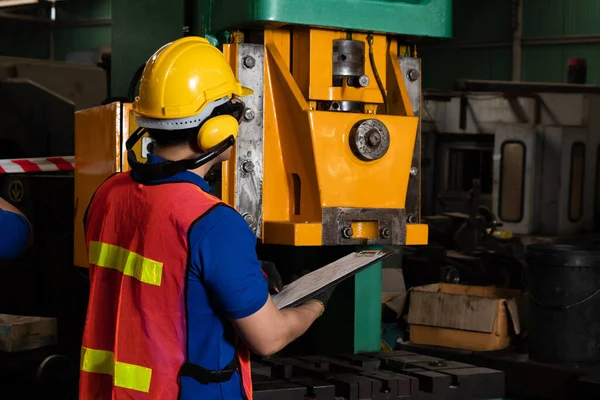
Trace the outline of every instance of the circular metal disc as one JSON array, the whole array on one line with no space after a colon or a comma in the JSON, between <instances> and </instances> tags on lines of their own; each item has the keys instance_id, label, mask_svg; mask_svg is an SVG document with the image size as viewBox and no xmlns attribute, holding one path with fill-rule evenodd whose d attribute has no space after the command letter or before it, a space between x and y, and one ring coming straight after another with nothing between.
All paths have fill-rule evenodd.
<instances>
[{"instance_id":1,"label":"circular metal disc","mask_svg":"<svg viewBox=\"0 0 600 400\"><path fill-rule=\"evenodd\" d=\"M375 119L368 119L356 123L351 130L350 135L350 145L353 152L358 158L364 161L372 161L382 158L387 152L390 145L390 139L389 132L385 125L380 121Z\"/></svg>"}]
</instances>

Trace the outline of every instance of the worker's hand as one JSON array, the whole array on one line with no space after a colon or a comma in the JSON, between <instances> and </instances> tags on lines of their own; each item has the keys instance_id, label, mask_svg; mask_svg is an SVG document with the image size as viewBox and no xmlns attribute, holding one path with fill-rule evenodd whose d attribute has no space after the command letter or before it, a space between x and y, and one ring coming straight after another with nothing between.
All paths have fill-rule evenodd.
<instances>
[{"instance_id":1,"label":"worker's hand","mask_svg":"<svg viewBox=\"0 0 600 400\"><path fill-rule=\"evenodd\" d=\"M322 306L323 310L322 309L321 315L323 314L326 308L327 304L337 285L333 285L322 292L314 296L306 302L313 301L318 303ZM301 277L295 274L290 277L292 282L300 278ZM311 271L305 270L301 271L301 276L307 275Z\"/></svg>"},{"instance_id":2,"label":"worker's hand","mask_svg":"<svg viewBox=\"0 0 600 400\"><path fill-rule=\"evenodd\" d=\"M270 294L272 295L280 292L283 288L283 282L281 277L276 268L275 264L271 262L267 261L262 261L262 270L264 275L267 280L268 288Z\"/></svg>"},{"instance_id":3,"label":"worker's hand","mask_svg":"<svg viewBox=\"0 0 600 400\"><path fill-rule=\"evenodd\" d=\"M327 307L327 304L337 285L335 285L328 288L322 292L314 296L310 299L307 301L311 301L319 303L323 308L321 315L324 313Z\"/></svg>"},{"instance_id":4,"label":"worker's hand","mask_svg":"<svg viewBox=\"0 0 600 400\"><path fill-rule=\"evenodd\" d=\"M320 302L325 306L326 306L334 291L337 286L338 285L335 285L328 288L322 292L312 298L312 300L315 300Z\"/></svg>"}]
</instances>

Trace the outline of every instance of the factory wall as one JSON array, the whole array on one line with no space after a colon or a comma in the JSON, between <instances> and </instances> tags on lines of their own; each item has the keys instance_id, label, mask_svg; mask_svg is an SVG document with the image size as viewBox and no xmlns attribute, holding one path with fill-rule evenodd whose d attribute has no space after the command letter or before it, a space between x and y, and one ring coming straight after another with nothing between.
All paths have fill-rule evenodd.
<instances>
[{"instance_id":1,"label":"factory wall","mask_svg":"<svg viewBox=\"0 0 600 400\"><path fill-rule=\"evenodd\" d=\"M55 51L55 59L60 60L67 60L69 54L76 52L81 52L90 51L99 53L100 49L111 46L111 25L101 25L99 26L87 26L68 28L59 28L54 31ZM95 21L104 21L111 20L112 14L112 9L111 0L69 0L69 1L57 3L57 21L65 23Z\"/></svg>"},{"instance_id":2,"label":"factory wall","mask_svg":"<svg viewBox=\"0 0 600 400\"><path fill-rule=\"evenodd\" d=\"M512 21L513 11L511 1L482 0L453 0L453 39L431 46L421 46L420 55L423 59L423 75L425 88L450 89L457 78L505 80L511 78L511 59ZM504 43L504 46L487 46L488 43Z\"/></svg>"},{"instance_id":3,"label":"factory wall","mask_svg":"<svg viewBox=\"0 0 600 400\"><path fill-rule=\"evenodd\" d=\"M512 80L512 37L516 19L516 9L513 1L475 0L454 0L454 40L431 46L422 46L420 53L423 58L424 84L426 88L449 89L457 78L500 80ZM587 59L588 68L587 82L600 85L600 0L523 0L522 60L521 77L523 81L538 82L566 82L566 75L568 59L574 57Z\"/></svg>"},{"instance_id":4,"label":"factory wall","mask_svg":"<svg viewBox=\"0 0 600 400\"><path fill-rule=\"evenodd\" d=\"M138 66L160 45L182 35L184 1L136 0L121 1L101 0L71 0L57 3L57 22L112 21L112 25L76 26L54 29L54 59L81 62L104 47L113 46L113 95L125 96L129 80ZM457 78L502 80L510 80L512 76L512 37L516 19L515 0L454 0L454 39L434 45L420 46L420 54L423 58L424 84L426 88L449 89ZM600 0L523 0L522 81L565 82L568 59L573 57L586 58L588 65L588 83L600 84L600 13ZM35 22L0 20L0 55L47 59L50 55L50 34L47 28Z\"/></svg>"},{"instance_id":5,"label":"factory wall","mask_svg":"<svg viewBox=\"0 0 600 400\"><path fill-rule=\"evenodd\" d=\"M112 9L113 14L112 45L112 97L126 96L129 84L138 67L145 62L159 47L172 40L182 37L184 24L184 0L122 0L113 2Z\"/></svg>"},{"instance_id":6,"label":"factory wall","mask_svg":"<svg viewBox=\"0 0 600 400\"><path fill-rule=\"evenodd\" d=\"M56 19L58 27L53 28L54 60L90 63L96 63L102 49L111 47L113 56L112 77L113 96L125 96L130 81L137 68L160 46L183 35L184 17L184 0L70 0L56 3ZM7 56L46 59L51 57L51 37L49 28L37 22L0 19L0 56Z\"/></svg>"},{"instance_id":7,"label":"factory wall","mask_svg":"<svg viewBox=\"0 0 600 400\"><path fill-rule=\"evenodd\" d=\"M522 79L528 81L555 82L565 82L568 59L572 57L585 58L588 66L587 82L593 84L600 84L600 0L525 0L524 11L523 37L524 41L542 38L549 43L541 45L527 44L523 46ZM563 44L551 44L561 39L565 40Z\"/></svg>"},{"instance_id":8,"label":"factory wall","mask_svg":"<svg viewBox=\"0 0 600 400\"><path fill-rule=\"evenodd\" d=\"M111 27L108 23L111 18L111 0L72 0L56 3L56 21L59 26L52 30L54 37L52 41L54 48L52 52L51 47L51 36L49 27L39 23L30 21L0 20L0 55L5 56L48 59L53 55L55 60L63 61L68 60L81 62L86 59L82 52L94 52L99 54L100 48L111 46ZM91 21L103 23L90 26L83 26Z\"/></svg>"}]
</instances>

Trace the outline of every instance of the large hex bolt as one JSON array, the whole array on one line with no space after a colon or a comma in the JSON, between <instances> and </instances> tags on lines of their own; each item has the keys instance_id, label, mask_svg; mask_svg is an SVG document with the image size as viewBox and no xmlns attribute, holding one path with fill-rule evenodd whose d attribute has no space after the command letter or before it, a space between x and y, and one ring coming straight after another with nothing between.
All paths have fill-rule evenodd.
<instances>
[{"instance_id":1,"label":"large hex bolt","mask_svg":"<svg viewBox=\"0 0 600 400\"><path fill-rule=\"evenodd\" d=\"M248 160L245 160L242 164L242 171L246 173L251 173L253 172L255 167L252 161Z\"/></svg>"},{"instance_id":2,"label":"large hex bolt","mask_svg":"<svg viewBox=\"0 0 600 400\"><path fill-rule=\"evenodd\" d=\"M413 82L419 79L420 75L419 71L415 69L410 69L407 74L408 78L411 82Z\"/></svg>"},{"instance_id":3,"label":"large hex bolt","mask_svg":"<svg viewBox=\"0 0 600 400\"><path fill-rule=\"evenodd\" d=\"M255 117L255 112L253 109L249 108L247 108L244 112L244 117L243 115L244 120L248 122L253 120Z\"/></svg>"},{"instance_id":4,"label":"large hex bolt","mask_svg":"<svg viewBox=\"0 0 600 400\"><path fill-rule=\"evenodd\" d=\"M244 219L248 224L248 225L252 226L255 222L254 216L248 213L244 213L242 216Z\"/></svg>"},{"instance_id":5,"label":"large hex bolt","mask_svg":"<svg viewBox=\"0 0 600 400\"><path fill-rule=\"evenodd\" d=\"M243 66L249 69L252 69L256 64L256 60L251 56L245 56L243 60Z\"/></svg>"},{"instance_id":6,"label":"large hex bolt","mask_svg":"<svg viewBox=\"0 0 600 400\"><path fill-rule=\"evenodd\" d=\"M380 121L376 119L368 119L357 122L351 129L349 137L349 144L354 155L358 158L364 161L373 161L382 158L387 152L390 146L390 136L387 127Z\"/></svg>"},{"instance_id":7,"label":"large hex bolt","mask_svg":"<svg viewBox=\"0 0 600 400\"><path fill-rule=\"evenodd\" d=\"M347 239L352 238L352 237L354 233L352 227L346 227L342 229L342 237L346 238Z\"/></svg>"},{"instance_id":8,"label":"large hex bolt","mask_svg":"<svg viewBox=\"0 0 600 400\"><path fill-rule=\"evenodd\" d=\"M354 76L348 77L347 82L348 86L359 88L363 88L368 86L370 84L370 80L368 76L366 75L363 75L359 76Z\"/></svg>"},{"instance_id":9,"label":"large hex bolt","mask_svg":"<svg viewBox=\"0 0 600 400\"><path fill-rule=\"evenodd\" d=\"M419 171L417 167L414 166L410 168L410 175L414 177L415 176L417 176Z\"/></svg>"},{"instance_id":10,"label":"large hex bolt","mask_svg":"<svg viewBox=\"0 0 600 400\"><path fill-rule=\"evenodd\" d=\"M366 136L366 141L368 146L373 147L378 147L381 143L382 140L381 133L375 129L371 129L365 136Z\"/></svg>"}]
</instances>

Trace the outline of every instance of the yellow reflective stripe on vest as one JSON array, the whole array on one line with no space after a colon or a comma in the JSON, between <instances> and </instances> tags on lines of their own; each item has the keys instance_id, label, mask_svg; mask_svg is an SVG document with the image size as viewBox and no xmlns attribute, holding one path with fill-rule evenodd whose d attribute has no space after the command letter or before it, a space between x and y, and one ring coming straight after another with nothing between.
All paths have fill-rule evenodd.
<instances>
[{"instance_id":1,"label":"yellow reflective stripe on vest","mask_svg":"<svg viewBox=\"0 0 600 400\"><path fill-rule=\"evenodd\" d=\"M125 275L135 278L142 282L158 286L161 284L163 263L149 259L138 254L118 246L92 241L89 245L89 262L100 267L108 268L118 270Z\"/></svg>"},{"instance_id":2,"label":"yellow reflective stripe on vest","mask_svg":"<svg viewBox=\"0 0 600 400\"><path fill-rule=\"evenodd\" d=\"M96 373L109 375L113 376L113 382L115 386L147 393L150 387L152 370L149 368L121 362L114 360L114 353L109 351L97 350L82 347L81 356L81 370L90 373Z\"/></svg>"}]
</instances>

